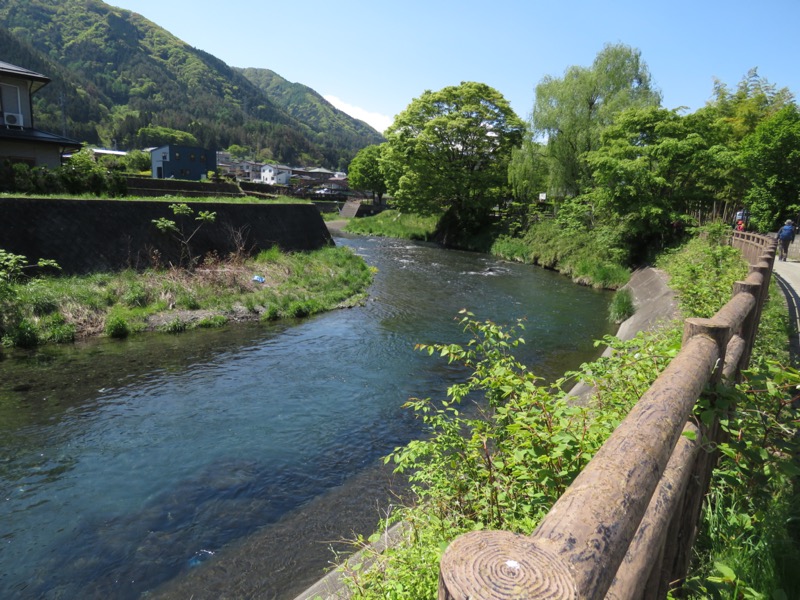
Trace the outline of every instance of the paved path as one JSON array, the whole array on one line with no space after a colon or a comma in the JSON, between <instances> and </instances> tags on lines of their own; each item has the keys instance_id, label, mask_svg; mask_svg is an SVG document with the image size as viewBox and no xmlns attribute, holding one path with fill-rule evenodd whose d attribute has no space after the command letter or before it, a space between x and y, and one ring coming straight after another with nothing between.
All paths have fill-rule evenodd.
<instances>
[{"instance_id":1,"label":"paved path","mask_svg":"<svg viewBox=\"0 0 800 600\"><path fill-rule=\"evenodd\" d=\"M792 329L790 340L790 350L793 364L797 365L800 361L800 319L800 262L792 260L780 261L775 257L774 271L778 285L785 295L789 310L789 316Z\"/></svg>"}]
</instances>

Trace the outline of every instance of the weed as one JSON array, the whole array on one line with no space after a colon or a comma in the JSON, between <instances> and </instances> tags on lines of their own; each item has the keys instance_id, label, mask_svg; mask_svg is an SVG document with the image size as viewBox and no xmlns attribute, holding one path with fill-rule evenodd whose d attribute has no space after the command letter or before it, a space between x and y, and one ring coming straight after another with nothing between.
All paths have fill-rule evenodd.
<instances>
[{"instance_id":1,"label":"weed","mask_svg":"<svg viewBox=\"0 0 800 600\"><path fill-rule=\"evenodd\" d=\"M70 343L74 342L76 333L76 328L74 324L66 322L65 318L59 313L54 313L44 318L40 319L39 326L42 332L43 341L55 343Z\"/></svg>"},{"instance_id":2,"label":"weed","mask_svg":"<svg viewBox=\"0 0 800 600\"><path fill-rule=\"evenodd\" d=\"M131 329L126 319L120 315L112 314L106 319L105 328L104 328L106 335L112 338L121 339L127 338L131 331Z\"/></svg>"},{"instance_id":3,"label":"weed","mask_svg":"<svg viewBox=\"0 0 800 600\"><path fill-rule=\"evenodd\" d=\"M34 348L41 342L38 329L35 323L27 319L23 318L9 333L11 345L21 348Z\"/></svg>"},{"instance_id":4,"label":"weed","mask_svg":"<svg viewBox=\"0 0 800 600\"><path fill-rule=\"evenodd\" d=\"M635 312L633 295L629 288L624 288L616 291L609 307L609 318L612 323L619 324L631 317Z\"/></svg>"},{"instance_id":5,"label":"weed","mask_svg":"<svg viewBox=\"0 0 800 600\"><path fill-rule=\"evenodd\" d=\"M215 316L206 317L198 321L196 325L199 328L216 328L223 327L228 321L227 317L223 315L213 315Z\"/></svg>"},{"instance_id":6,"label":"weed","mask_svg":"<svg viewBox=\"0 0 800 600\"><path fill-rule=\"evenodd\" d=\"M430 239L435 232L439 219L438 215L427 217L409 213L402 213L392 210L386 210L374 216L349 220L345 228L348 232L366 235L378 235L405 239L426 240Z\"/></svg>"},{"instance_id":7,"label":"weed","mask_svg":"<svg viewBox=\"0 0 800 600\"><path fill-rule=\"evenodd\" d=\"M159 328L162 332L174 334L185 332L188 328L188 323L179 317L175 317L175 318L165 324Z\"/></svg>"}]
</instances>

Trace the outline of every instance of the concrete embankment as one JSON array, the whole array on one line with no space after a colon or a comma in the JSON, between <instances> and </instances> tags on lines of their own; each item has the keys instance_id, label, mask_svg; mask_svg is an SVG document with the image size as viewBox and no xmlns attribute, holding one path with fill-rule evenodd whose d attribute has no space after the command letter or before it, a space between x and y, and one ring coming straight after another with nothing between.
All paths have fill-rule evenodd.
<instances>
[{"instance_id":1,"label":"concrete embankment","mask_svg":"<svg viewBox=\"0 0 800 600\"><path fill-rule=\"evenodd\" d=\"M630 289L633 295L636 313L622 324L616 334L620 339L627 340L632 338L640 331L650 330L679 317L675 292L668 287L666 274L662 271L649 267L635 271L625 288ZM333 571L295 598L295 600L310 600L314 599L331 600L343 600L351 596L343 584L338 572ZM380 552L387 546L397 542L402 535L402 523L389 530L382 538L381 542L373 549ZM580 384L569 393L579 396L587 394L592 390L587 386Z\"/></svg>"},{"instance_id":2,"label":"concrete embankment","mask_svg":"<svg viewBox=\"0 0 800 600\"><path fill-rule=\"evenodd\" d=\"M32 264L41 259L54 259L67 274L117 270L123 268L143 268L153 266L155 261L177 264L184 249L178 236L162 233L152 221L163 218L173 221L183 230L184 241L191 235L191 252L195 257L215 250L221 258L239 250L254 252L277 245L287 251L314 250L333 243L317 208L309 204L247 204L204 202L200 203L186 202L194 211L194 215L177 217L170 208L170 201L82 200L56 199L0 198L0 231L1 247L8 252L24 255ZM199 223L194 218L201 211L215 212L215 223L203 225L193 234Z\"/></svg>"}]
</instances>

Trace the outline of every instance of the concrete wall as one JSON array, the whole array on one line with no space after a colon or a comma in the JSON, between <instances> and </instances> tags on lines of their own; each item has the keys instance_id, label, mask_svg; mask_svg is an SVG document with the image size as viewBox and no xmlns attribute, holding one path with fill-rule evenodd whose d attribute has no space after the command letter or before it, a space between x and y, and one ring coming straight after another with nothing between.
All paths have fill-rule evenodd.
<instances>
[{"instance_id":1,"label":"concrete wall","mask_svg":"<svg viewBox=\"0 0 800 600\"><path fill-rule=\"evenodd\" d=\"M0 247L12 253L25 255L31 263L43 258L56 260L68 274L116 270L127 267L144 268L151 266L150 258L156 250L160 255L163 264L180 260L180 244L168 235L159 231L152 221L162 217L175 221L190 233L198 223L190 217L175 217L166 201L81 200L0 198ZM215 249L222 258L236 249L236 236L240 233L247 251L254 252L277 245L287 251L314 250L333 243L317 208L312 205L289 204L186 203L196 211L215 211L217 215L215 224L204 225L191 241L193 254L199 256Z\"/></svg>"},{"instance_id":2,"label":"concrete wall","mask_svg":"<svg viewBox=\"0 0 800 600\"><path fill-rule=\"evenodd\" d=\"M225 196L240 196L244 195L236 184L219 182L220 183L191 181L176 179L158 179L139 177L127 177L128 194L135 196L164 196L168 195L202 197Z\"/></svg>"}]
</instances>

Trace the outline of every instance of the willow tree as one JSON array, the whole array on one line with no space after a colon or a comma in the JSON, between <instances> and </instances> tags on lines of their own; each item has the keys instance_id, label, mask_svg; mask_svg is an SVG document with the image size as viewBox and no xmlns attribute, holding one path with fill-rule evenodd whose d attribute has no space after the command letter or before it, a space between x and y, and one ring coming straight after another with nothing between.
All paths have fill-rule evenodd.
<instances>
[{"instance_id":1,"label":"willow tree","mask_svg":"<svg viewBox=\"0 0 800 600\"><path fill-rule=\"evenodd\" d=\"M445 244L451 243L454 237L465 237L477 231L486 221L493 207L509 197L507 170L512 149L520 143L524 125L498 91L483 83L465 82L436 92L426 91L399 114L386 133L387 141L381 159L388 190L401 210L428 215L440 215L438 237Z\"/></svg>"},{"instance_id":2,"label":"willow tree","mask_svg":"<svg viewBox=\"0 0 800 600\"><path fill-rule=\"evenodd\" d=\"M648 69L637 50L622 44L608 44L596 57L591 67L570 66L562 78L547 76L537 85L529 132L532 139L541 141L545 146L545 152L517 153L514 171L524 173L523 162L545 161L548 175L547 190L550 195L558 197L574 197L590 188L592 182L591 169L585 162L586 153L599 149L602 132L622 110L634 107L659 106L661 99L660 93L653 87ZM536 145L527 145L532 149L536 149Z\"/></svg>"}]
</instances>

